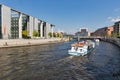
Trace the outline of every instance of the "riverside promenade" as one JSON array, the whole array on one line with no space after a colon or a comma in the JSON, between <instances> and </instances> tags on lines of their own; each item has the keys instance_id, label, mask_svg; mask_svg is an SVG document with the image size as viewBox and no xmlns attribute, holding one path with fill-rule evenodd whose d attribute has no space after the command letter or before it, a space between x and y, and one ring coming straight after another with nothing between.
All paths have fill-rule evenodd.
<instances>
[{"instance_id":1,"label":"riverside promenade","mask_svg":"<svg viewBox=\"0 0 120 80\"><path fill-rule=\"evenodd\" d=\"M65 39L57 38L43 39L38 39L40 38L36 39L1 39L0 42L0 48L13 47L27 46L35 45L48 44L57 43L65 41Z\"/></svg>"},{"instance_id":2,"label":"riverside promenade","mask_svg":"<svg viewBox=\"0 0 120 80\"><path fill-rule=\"evenodd\" d=\"M104 38L101 40L112 43L118 46L119 48L120 46L120 38L112 37L107 37L109 38Z\"/></svg>"}]
</instances>

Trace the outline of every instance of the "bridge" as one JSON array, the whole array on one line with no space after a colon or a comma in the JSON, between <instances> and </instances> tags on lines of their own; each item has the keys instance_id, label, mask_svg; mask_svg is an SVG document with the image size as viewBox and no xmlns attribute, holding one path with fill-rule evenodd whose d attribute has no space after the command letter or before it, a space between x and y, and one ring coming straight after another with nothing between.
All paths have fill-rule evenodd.
<instances>
[{"instance_id":1,"label":"bridge","mask_svg":"<svg viewBox=\"0 0 120 80\"><path fill-rule=\"evenodd\" d=\"M101 39L105 37L97 36L74 36L73 39Z\"/></svg>"}]
</instances>

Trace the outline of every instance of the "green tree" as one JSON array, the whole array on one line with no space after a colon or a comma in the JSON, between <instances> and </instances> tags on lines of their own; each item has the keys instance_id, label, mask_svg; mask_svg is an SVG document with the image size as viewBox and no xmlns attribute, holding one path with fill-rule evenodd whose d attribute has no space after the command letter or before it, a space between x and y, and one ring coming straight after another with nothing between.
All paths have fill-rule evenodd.
<instances>
[{"instance_id":1,"label":"green tree","mask_svg":"<svg viewBox=\"0 0 120 80\"><path fill-rule=\"evenodd\" d=\"M60 36L59 33L56 33L56 37L59 37Z\"/></svg>"},{"instance_id":2,"label":"green tree","mask_svg":"<svg viewBox=\"0 0 120 80\"><path fill-rule=\"evenodd\" d=\"M60 33L60 36L58 37L63 38L63 33Z\"/></svg>"},{"instance_id":3,"label":"green tree","mask_svg":"<svg viewBox=\"0 0 120 80\"><path fill-rule=\"evenodd\" d=\"M53 33L53 37L56 37L56 33Z\"/></svg>"},{"instance_id":4,"label":"green tree","mask_svg":"<svg viewBox=\"0 0 120 80\"><path fill-rule=\"evenodd\" d=\"M120 37L120 32L119 32L117 37Z\"/></svg>"},{"instance_id":5,"label":"green tree","mask_svg":"<svg viewBox=\"0 0 120 80\"><path fill-rule=\"evenodd\" d=\"M52 32L49 32L48 35L50 37L52 37Z\"/></svg>"},{"instance_id":6,"label":"green tree","mask_svg":"<svg viewBox=\"0 0 120 80\"><path fill-rule=\"evenodd\" d=\"M118 34L116 33L112 33L112 35L110 36L114 37L118 37Z\"/></svg>"},{"instance_id":7,"label":"green tree","mask_svg":"<svg viewBox=\"0 0 120 80\"><path fill-rule=\"evenodd\" d=\"M34 37L38 37L39 36L39 32L38 31L34 29L33 31L33 35Z\"/></svg>"},{"instance_id":8,"label":"green tree","mask_svg":"<svg viewBox=\"0 0 120 80\"><path fill-rule=\"evenodd\" d=\"M28 36L29 31L26 29L27 30L23 30L22 33L23 38L27 38Z\"/></svg>"}]
</instances>

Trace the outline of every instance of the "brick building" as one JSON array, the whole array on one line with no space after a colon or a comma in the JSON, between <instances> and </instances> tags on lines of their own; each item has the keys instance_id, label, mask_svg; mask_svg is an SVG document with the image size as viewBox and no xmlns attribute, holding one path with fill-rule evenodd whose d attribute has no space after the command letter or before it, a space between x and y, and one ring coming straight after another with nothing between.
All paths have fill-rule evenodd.
<instances>
[{"instance_id":1,"label":"brick building","mask_svg":"<svg viewBox=\"0 0 120 80\"><path fill-rule=\"evenodd\" d=\"M105 27L97 29L95 32L91 33L91 36L100 36L104 37L107 36L111 36L113 32L113 26L108 26L110 27Z\"/></svg>"}]
</instances>

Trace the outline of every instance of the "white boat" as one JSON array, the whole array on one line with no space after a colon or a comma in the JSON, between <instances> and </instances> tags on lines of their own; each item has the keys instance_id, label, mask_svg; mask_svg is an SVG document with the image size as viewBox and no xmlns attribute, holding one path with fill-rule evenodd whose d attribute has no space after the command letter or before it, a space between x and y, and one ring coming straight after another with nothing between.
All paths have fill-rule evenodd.
<instances>
[{"instance_id":1,"label":"white boat","mask_svg":"<svg viewBox=\"0 0 120 80\"><path fill-rule=\"evenodd\" d=\"M77 43L75 43L71 45L71 50L68 50L68 54L72 55L73 56L83 56L91 52L95 47L95 43L89 40L85 41L84 41Z\"/></svg>"},{"instance_id":2,"label":"white boat","mask_svg":"<svg viewBox=\"0 0 120 80\"><path fill-rule=\"evenodd\" d=\"M99 42L100 40L99 39L95 39L95 42Z\"/></svg>"}]
</instances>

